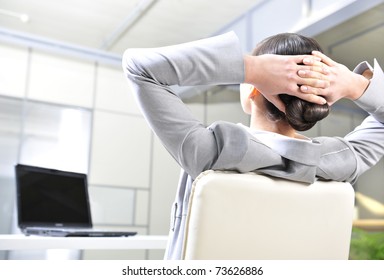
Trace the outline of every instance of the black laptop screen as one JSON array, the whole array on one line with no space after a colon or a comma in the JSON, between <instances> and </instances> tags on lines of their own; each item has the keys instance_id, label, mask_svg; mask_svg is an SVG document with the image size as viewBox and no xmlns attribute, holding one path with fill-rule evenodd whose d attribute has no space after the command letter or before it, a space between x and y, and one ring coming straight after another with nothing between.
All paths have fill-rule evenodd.
<instances>
[{"instance_id":1,"label":"black laptop screen","mask_svg":"<svg viewBox=\"0 0 384 280\"><path fill-rule=\"evenodd\" d=\"M17 194L18 216L19 227L33 226L92 227L87 187L87 178L85 174L62 171L24 165L18 164L16 168Z\"/></svg>"}]
</instances>

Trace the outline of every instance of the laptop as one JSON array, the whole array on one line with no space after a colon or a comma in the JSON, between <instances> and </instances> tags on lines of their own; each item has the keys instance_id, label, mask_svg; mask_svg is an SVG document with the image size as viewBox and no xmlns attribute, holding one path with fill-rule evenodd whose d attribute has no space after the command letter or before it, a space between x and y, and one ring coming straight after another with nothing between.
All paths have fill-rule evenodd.
<instances>
[{"instance_id":1,"label":"laptop","mask_svg":"<svg viewBox=\"0 0 384 280\"><path fill-rule=\"evenodd\" d=\"M58 236L63 237L77 236L82 237L114 237L131 236L136 234L136 232L126 231L115 231L99 230L93 229L88 191L87 177L86 174L65 171L20 164L16 164L15 168L17 195L18 225L21 231L26 235Z\"/></svg>"}]
</instances>

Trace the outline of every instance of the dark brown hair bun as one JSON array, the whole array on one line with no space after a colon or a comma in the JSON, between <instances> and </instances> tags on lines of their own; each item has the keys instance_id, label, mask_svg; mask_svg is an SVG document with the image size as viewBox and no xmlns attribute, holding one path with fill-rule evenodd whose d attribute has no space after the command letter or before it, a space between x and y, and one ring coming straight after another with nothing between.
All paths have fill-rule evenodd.
<instances>
[{"instance_id":1,"label":"dark brown hair bun","mask_svg":"<svg viewBox=\"0 0 384 280\"><path fill-rule=\"evenodd\" d=\"M266 98L265 101L269 116L271 120L278 120L285 119L295 130L302 131L308 130L314 126L319 121L328 116L330 108L329 108L328 104L320 105L305 101L297 97L282 93L279 96L284 103L286 112L285 114L280 111L271 103ZM321 47L314 39L293 33L282 33L267 38L258 44L252 53L252 55L272 54L287 55L297 55L310 54L314 50L322 51Z\"/></svg>"}]
</instances>

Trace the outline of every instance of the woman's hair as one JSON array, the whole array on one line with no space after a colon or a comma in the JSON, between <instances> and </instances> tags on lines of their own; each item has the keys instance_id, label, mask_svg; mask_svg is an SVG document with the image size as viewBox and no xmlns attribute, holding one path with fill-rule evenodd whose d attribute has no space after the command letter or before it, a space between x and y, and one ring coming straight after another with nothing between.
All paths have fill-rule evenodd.
<instances>
[{"instance_id":1,"label":"woman's hair","mask_svg":"<svg viewBox=\"0 0 384 280\"><path fill-rule=\"evenodd\" d=\"M279 110L272 103L265 99L266 106L269 118L274 121L285 119L295 130L304 131L313 127L317 122L326 117L329 113L329 108L328 104L320 105L305 101L297 97L282 93L279 96L285 105L285 114ZM290 33L282 33L267 38L260 42L253 51L252 55L272 54L285 55L296 55L311 54L312 50L322 51L320 45L313 39L298 34Z\"/></svg>"}]
</instances>

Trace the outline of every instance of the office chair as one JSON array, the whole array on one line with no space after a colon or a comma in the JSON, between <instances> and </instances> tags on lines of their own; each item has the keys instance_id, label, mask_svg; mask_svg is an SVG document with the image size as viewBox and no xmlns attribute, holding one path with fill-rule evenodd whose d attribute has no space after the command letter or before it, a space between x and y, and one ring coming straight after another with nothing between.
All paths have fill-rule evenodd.
<instances>
[{"instance_id":1,"label":"office chair","mask_svg":"<svg viewBox=\"0 0 384 280\"><path fill-rule=\"evenodd\" d=\"M317 181L312 184L307 184L280 179L253 173L242 174L231 172L210 171L201 173L193 184L187 216L182 259L261 259L265 260L308 259L312 260L331 259L348 259L351 235L354 206L354 191L350 183Z\"/></svg>"}]
</instances>

